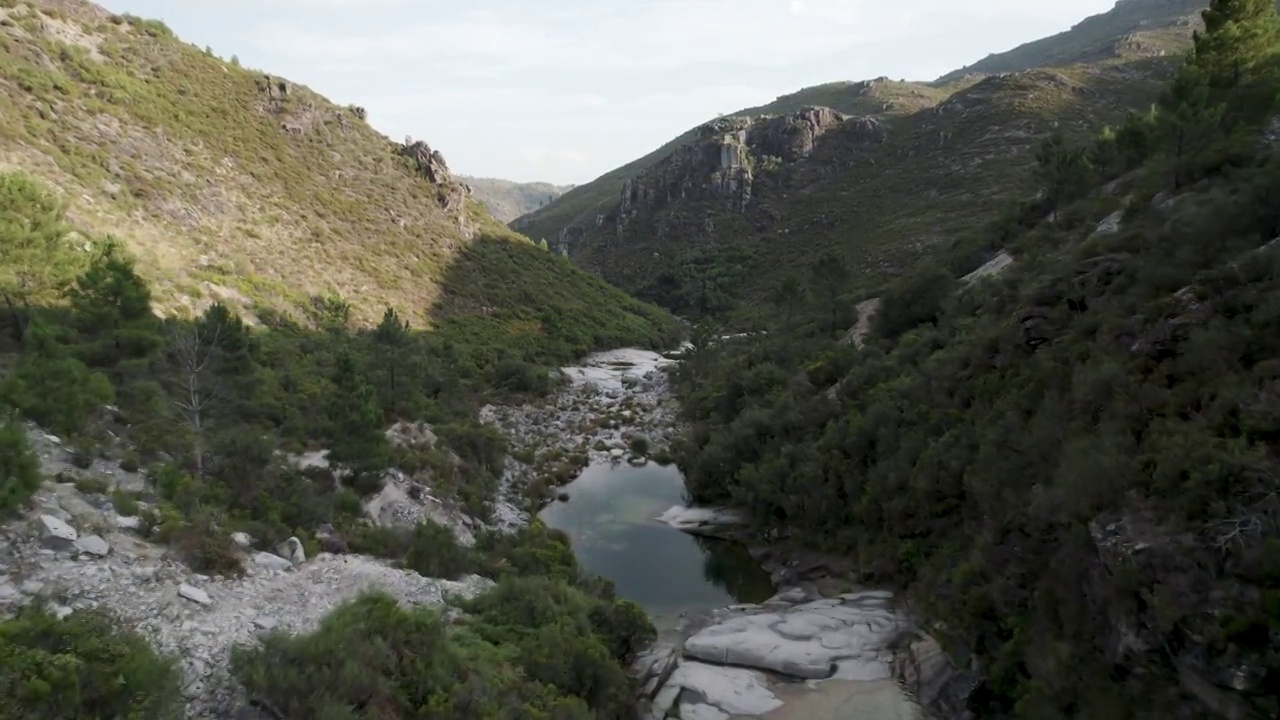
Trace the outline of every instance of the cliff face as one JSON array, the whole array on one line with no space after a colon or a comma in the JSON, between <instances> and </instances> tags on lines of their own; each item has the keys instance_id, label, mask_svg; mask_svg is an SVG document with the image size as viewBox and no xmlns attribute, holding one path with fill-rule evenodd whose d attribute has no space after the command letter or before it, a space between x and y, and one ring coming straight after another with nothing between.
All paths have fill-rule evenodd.
<instances>
[{"instance_id":1,"label":"cliff face","mask_svg":"<svg viewBox=\"0 0 1280 720\"><path fill-rule=\"evenodd\" d=\"M677 201L708 201L732 212L743 213L751 206L755 186L761 174L776 173L786 166L804 162L811 157L823 137L836 130L871 145L883 141L887 134L885 126L875 117L850 117L826 107L811 107L779 116L718 118L696 129L694 141L678 148L663 160L625 181L615 211L597 219L597 227L612 222L617 241L625 240L630 222L643 213L657 212ZM563 232L560 241L567 247L571 237Z\"/></svg>"}]
</instances>

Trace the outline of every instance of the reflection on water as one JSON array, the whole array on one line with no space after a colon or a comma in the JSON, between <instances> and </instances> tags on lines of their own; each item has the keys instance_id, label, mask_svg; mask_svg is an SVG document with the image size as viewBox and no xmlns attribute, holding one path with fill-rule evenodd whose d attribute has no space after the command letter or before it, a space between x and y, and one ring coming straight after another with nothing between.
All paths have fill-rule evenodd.
<instances>
[{"instance_id":1,"label":"reflection on water","mask_svg":"<svg viewBox=\"0 0 1280 720\"><path fill-rule=\"evenodd\" d=\"M653 520L658 514L685 500L682 474L676 467L651 464L636 468L626 464L590 466L573 482L564 488L571 499L548 506L539 516L550 526L568 533L582 568L613 581L619 595L640 604L652 616L668 615L679 611L709 609L739 602L761 602L774 592L768 576L740 544L694 537Z\"/></svg>"}]
</instances>

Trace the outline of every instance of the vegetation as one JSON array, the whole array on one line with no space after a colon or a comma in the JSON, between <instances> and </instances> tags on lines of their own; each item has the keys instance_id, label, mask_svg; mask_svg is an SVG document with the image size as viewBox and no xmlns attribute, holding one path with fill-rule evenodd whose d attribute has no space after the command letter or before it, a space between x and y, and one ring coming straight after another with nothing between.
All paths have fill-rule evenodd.
<instances>
[{"instance_id":1,"label":"vegetation","mask_svg":"<svg viewBox=\"0 0 1280 720\"><path fill-rule=\"evenodd\" d=\"M430 523L404 532L375 527L363 518L362 498L381 489L386 468L429 474L434 494L487 518L507 449L501 435L476 420L479 404L551 391L550 368L591 349L636 344L660 347L678 340L675 321L656 308L642 305L523 240L478 239L462 252L442 285L455 296L430 331L414 330L390 307L376 328L355 327L350 306L337 295L312 304L306 326L284 315L265 314L257 328L215 302L195 317L160 317L153 311L151 290L124 244L111 238L73 239L63 213L48 191L22 174L0 174L0 244L31 249L4 257L6 277L53 278L0 317L0 348L9 370L0 385L0 408L41 424L87 454L113 457L145 473L149 488L140 496L110 493L120 512L142 512L145 532L174 549L194 571L231 576L241 571L229 534L244 530L268 548L295 535L314 553L318 528L330 524L353 550L393 559L422 574L450 577L477 570L514 584L533 574L563 601L528 627L511 623L495 607L476 605L474 627L449 635L436 661L416 654L404 665L364 662L386 642L418 652L444 626L422 614L390 612L368 599L337 615L315 636L268 646L268 660L245 659L247 677L265 677L281 654L301 662L335 639L367 638L367 645L343 647L343 656L359 661L360 687L352 687L312 666L294 665L275 687L295 691L300 683L332 682L330 696L317 689L288 699L265 693L282 708L309 701L326 713L371 700L362 687L396 688L395 697L456 702L463 716L482 706L506 713L528 706L531 712L616 717L631 690L621 666L652 629L632 605L616 601L609 586L581 578L565 539L537 527L514 538L484 537L475 551L460 549L450 531ZM19 717L168 717L166 678L132 635L114 633L95 643L74 624L62 635L22 635L12 651L29 653L0 684L0 706L19 709ZM0 424L0 513L7 515L23 506L42 479L17 419ZM567 679L543 657L511 655L549 649L545 635L570 626L575 631L555 648L578 669L589 660L590 673ZM399 421L432 423L438 440L430 446L401 445L387 438L385 427ZM317 447L328 448L336 469L299 469L285 455ZM420 697L397 683L429 683L432 677L403 674L438 662L450 681ZM48 622L32 615L7 626L17 633L46 632ZM108 484L85 477L76 485L88 493L108 495ZM148 683L133 689L133 669L148 671ZM138 694L132 710L118 709L129 691ZM102 685L101 677L118 677L117 685Z\"/></svg>"},{"instance_id":2,"label":"vegetation","mask_svg":"<svg viewBox=\"0 0 1280 720\"><path fill-rule=\"evenodd\" d=\"M971 236L984 220L1004 208L1009 195L1036 181L1038 139L1057 129L1066 141L1121 123L1129 110L1149 107L1174 67L1170 59L1157 58L1115 65L1083 66L957 81L936 92L902 100L907 84L877 81L848 95L865 101L868 94L889 109L874 112L879 126L858 119L823 133L810 157L787 162L767 173L758 162L746 210L728 206L729 199L709 189L689 194L657 190L660 201L628 218L620 240L617 225L618 194L610 193L607 207L595 207L577 220L564 217L578 193L601 192L606 177L575 189L544 210L513 224L525 232L554 236L563 228L547 225L553 216L566 223L571 259L639 297L691 318L724 317L731 306L735 330L760 329L761 316L752 310L766 304L782 276L806 273L813 262L830 251L845 259L850 287L888 282L959 236ZM666 155L632 171L648 170L647 182L708 186L716 167L695 166ZM1072 192L1071 164L1063 167L1061 192Z\"/></svg>"},{"instance_id":3,"label":"vegetation","mask_svg":"<svg viewBox=\"0 0 1280 720\"><path fill-rule=\"evenodd\" d=\"M117 235L135 257L161 311L182 311L217 300L239 314L287 314L303 324L310 322L314 300L337 294L347 298L353 323L372 326L390 305L415 327L425 327L451 300L440 287L471 241L525 243L466 196L461 183L446 176L428 182L401 146L369 128L362 108L337 106L306 88L220 58L177 39L161 22L108 13L85 1L7 0L0 31L0 156L56 189L50 196L91 199L77 204L77 224L92 237ZM55 296L67 266L49 263L45 277L0 276L0 299L9 313L29 294ZM552 278L531 276L524 287L575 285L559 267Z\"/></svg>"},{"instance_id":4,"label":"vegetation","mask_svg":"<svg viewBox=\"0 0 1280 720\"><path fill-rule=\"evenodd\" d=\"M467 614L451 626L435 608L401 609L391 597L370 593L334 611L313 634L297 637L276 633L259 647L242 649L233 656L233 670L252 696L288 717L358 718L373 712L391 716L468 720L483 718L628 718L634 716L632 684L622 668L655 634L641 610L629 602L616 600L606 582L581 580L565 535L536 525L521 536L487 536L474 553L448 552L454 572L478 568L499 579L497 588L461 606ZM418 557L436 564L442 544L435 544Z\"/></svg>"},{"instance_id":5,"label":"vegetation","mask_svg":"<svg viewBox=\"0 0 1280 720\"><path fill-rule=\"evenodd\" d=\"M12 419L8 419L0 427L0 520L16 513L39 487L43 479L40 470L39 461L31 452L24 430L20 424Z\"/></svg>"},{"instance_id":6,"label":"vegetation","mask_svg":"<svg viewBox=\"0 0 1280 720\"><path fill-rule=\"evenodd\" d=\"M985 234L957 244L943 266L922 266L881 291L882 309L864 349L831 344L825 305L813 298L801 302L780 282L770 331L715 345L697 342L677 381L692 428L680 450L692 491L700 501L743 505L763 532L786 530L805 544L854 555L872 580L906 586L949 649L982 669L983 681L968 702L978 717L1062 718L1273 717L1280 709L1274 629L1280 625L1280 428L1275 410L1280 352L1280 215L1274 200L1280 186L1280 155L1263 133L1280 109L1280 45L1222 41L1226 34L1274 38L1275 9L1268 4L1221 0L1208 11L1239 19L1209 26L1155 107L1085 141L1051 136L1039 147L1040 194L990 222ZM1002 246L1018 259L1004 275L971 283L954 282L986 253ZM1098 218L1124 205L1119 232L1097 232ZM1228 686L1227 667L1250 678Z\"/></svg>"},{"instance_id":7,"label":"vegetation","mask_svg":"<svg viewBox=\"0 0 1280 720\"><path fill-rule=\"evenodd\" d=\"M0 623L0 716L8 720L87 720L110 717L144 720L176 720L182 716L179 674L172 660L157 656L142 638L120 631L109 617L94 611L80 610L61 620L44 608L31 606Z\"/></svg>"}]
</instances>

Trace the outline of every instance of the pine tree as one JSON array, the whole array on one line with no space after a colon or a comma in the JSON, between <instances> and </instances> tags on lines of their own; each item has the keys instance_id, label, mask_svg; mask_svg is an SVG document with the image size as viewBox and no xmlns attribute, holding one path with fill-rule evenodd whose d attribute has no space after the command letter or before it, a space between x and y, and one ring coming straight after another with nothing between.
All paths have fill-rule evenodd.
<instances>
[{"instance_id":1,"label":"pine tree","mask_svg":"<svg viewBox=\"0 0 1280 720\"><path fill-rule=\"evenodd\" d=\"M22 356L16 366L0 388L0 397L42 426L58 434L74 435L82 429L93 411L114 399L114 388L102 373L93 372L74 356L60 338L57 327L33 319L27 327L26 345Z\"/></svg>"},{"instance_id":2,"label":"pine tree","mask_svg":"<svg viewBox=\"0 0 1280 720\"><path fill-rule=\"evenodd\" d=\"M75 276L77 260L69 239L71 229L64 219L64 204L29 177L16 173L0 173L0 246L4 254L4 262L0 264L0 299L5 303L16 339L21 340L27 328L32 302L51 300L62 292Z\"/></svg>"},{"instance_id":3,"label":"pine tree","mask_svg":"<svg viewBox=\"0 0 1280 720\"><path fill-rule=\"evenodd\" d=\"M1037 152L1037 174L1044 186L1044 191L1051 210L1056 211L1066 203L1078 197L1089 188L1090 182L1093 177L1094 168L1086 148L1070 145L1061 133L1054 133L1042 143Z\"/></svg>"},{"instance_id":4,"label":"pine tree","mask_svg":"<svg viewBox=\"0 0 1280 720\"><path fill-rule=\"evenodd\" d=\"M1161 98L1161 111L1157 117L1157 135L1172 161L1173 183L1175 188L1180 188L1193 178L1196 159L1203 148L1221 135L1222 106L1211 101L1207 75L1195 64L1184 65Z\"/></svg>"},{"instance_id":5,"label":"pine tree","mask_svg":"<svg viewBox=\"0 0 1280 720\"><path fill-rule=\"evenodd\" d=\"M409 325L399 317L395 310L389 307L384 312L383 319L372 334L372 377L376 395L384 416L390 417L408 413L412 408L413 401L418 397L417 389L410 386L414 358L410 351L412 338L409 333Z\"/></svg>"},{"instance_id":6,"label":"pine tree","mask_svg":"<svg viewBox=\"0 0 1280 720\"><path fill-rule=\"evenodd\" d=\"M774 290L772 297L773 303L784 315L785 330L790 330L793 326L796 309L804 303L808 292L796 275L788 275L781 280Z\"/></svg>"},{"instance_id":7,"label":"pine tree","mask_svg":"<svg viewBox=\"0 0 1280 720\"><path fill-rule=\"evenodd\" d=\"M834 250L828 250L820 255L811 266L811 272L817 294L823 302L829 315L828 332L834 335L838 331L839 300L847 290L852 273L844 258Z\"/></svg>"},{"instance_id":8,"label":"pine tree","mask_svg":"<svg viewBox=\"0 0 1280 720\"><path fill-rule=\"evenodd\" d=\"M1274 0L1212 0L1208 9L1202 12L1205 28L1204 32L1195 34L1192 62L1204 72L1209 87L1214 90L1229 90L1256 78L1260 67L1275 56L1280 46L1280 24Z\"/></svg>"},{"instance_id":9,"label":"pine tree","mask_svg":"<svg viewBox=\"0 0 1280 720\"><path fill-rule=\"evenodd\" d=\"M90 366L116 369L122 362L150 357L159 347L160 341L156 319L152 311L150 290L134 268L134 262L116 240L108 238L85 272L80 275L68 293L68 298L74 314L74 324L85 344L81 353Z\"/></svg>"},{"instance_id":10,"label":"pine tree","mask_svg":"<svg viewBox=\"0 0 1280 720\"><path fill-rule=\"evenodd\" d=\"M373 490L364 480L385 468L388 454L388 444L382 428L383 416L372 388L364 381L361 369L351 351L345 348L338 353L332 381L332 392L328 406L331 443L329 457L350 467L355 474L354 482L359 489Z\"/></svg>"}]
</instances>

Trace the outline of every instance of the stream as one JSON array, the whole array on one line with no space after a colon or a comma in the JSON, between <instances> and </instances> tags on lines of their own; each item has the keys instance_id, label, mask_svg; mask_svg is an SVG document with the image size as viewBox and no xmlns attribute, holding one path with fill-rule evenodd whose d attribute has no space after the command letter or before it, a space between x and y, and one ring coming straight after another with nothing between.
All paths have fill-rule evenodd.
<instances>
[{"instance_id":1,"label":"stream","mask_svg":"<svg viewBox=\"0 0 1280 720\"><path fill-rule=\"evenodd\" d=\"M668 450L679 433L678 409L666 375L676 356L625 348L588 356L579 366L561 368L567 384L551 405L487 406L480 417L498 426L526 455L547 451L581 454L589 463L572 481L555 490L537 516L550 527L566 532L581 568L612 581L618 596L641 605L659 632L657 641L637 659L631 670L641 686L640 716L652 720L726 720L764 717L773 720L914 720L921 712L898 684L899 676L918 688L924 673L918 630L902 613L892 592L854 589L834 595L800 579L776 588L769 574L740 543L701 537L698 524L733 513L690 507L681 469L637 456L632 439L641 435L653 451ZM537 475L533 466L516 463L509 466L504 487L517 488Z\"/></svg>"}]
</instances>

